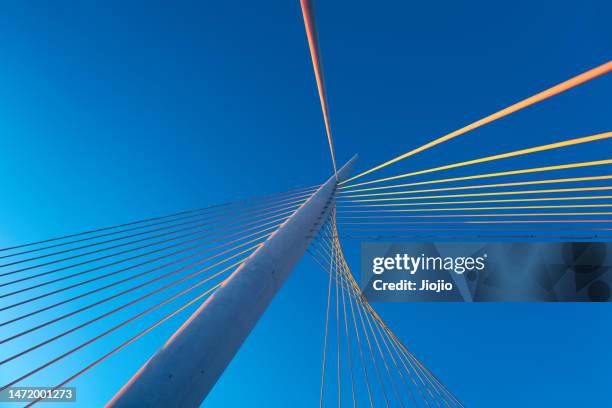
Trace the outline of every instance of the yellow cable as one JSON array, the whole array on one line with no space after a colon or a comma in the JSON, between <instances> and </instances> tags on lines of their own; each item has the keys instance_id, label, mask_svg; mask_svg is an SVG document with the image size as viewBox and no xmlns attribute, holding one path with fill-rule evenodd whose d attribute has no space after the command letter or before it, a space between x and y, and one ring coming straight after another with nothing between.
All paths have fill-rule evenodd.
<instances>
[{"instance_id":1,"label":"yellow cable","mask_svg":"<svg viewBox=\"0 0 612 408\"><path fill-rule=\"evenodd\" d=\"M374 408L374 405L372 395L372 388L370 384L369 376L367 370L361 338L357 323L357 319L356 315L355 310L358 306L358 297L350 296L349 292L349 303L351 312L353 319L353 324L357 341L362 364L363 371L364 377L366 383L367 391L369 399L370 407ZM345 272L348 266L344 257L343 253L341 251L341 260L342 264L345 268ZM339 246L339 241L337 237L337 230L334 229L335 240L339 250L342 250ZM352 279L351 273L347 273L347 278ZM353 297L355 300L355 306L353 306Z\"/></svg>"},{"instance_id":2,"label":"yellow cable","mask_svg":"<svg viewBox=\"0 0 612 408\"><path fill-rule=\"evenodd\" d=\"M493 210L497 210L501 209L505 210L524 209L552 209L557 208L561 209L578 208L608 208L612 207L612 204L582 204L578 205L553 205L531 206L505 206L483 207L467 207L445 208L435 208L413 209L406 209L398 210L400 209L376 210L343 210L345 213L350 212L371 212L419 212L442 211L470 211Z\"/></svg>"},{"instance_id":3,"label":"yellow cable","mask_svg":"<svg viewBox=\"0 0 612 408\"><path fill-rule=\"evenodd\" d=\"M321 384L320 397L320 408L322 408L323 404L323 400L325 379L326 356L327 352L328 327L329 325L329 317L331 298L331 293L333 272L333 268L335 264L333 257L333 251L330 260L330 267L329 274L330 274L328 290L328 295L326 313L325 323L324 342L324 346L322 364Z\"/></svg>"},{"instance_id":4,"label":"yellow cable","mask_svg":"<svg viewBox=\"0 0 612 408\"><path fill-rule=\"evenodd\" d=\"M345 181L344 183L352 181L401 160L461 135L506 116L565 91L600 76L612 71L612 61L608 62L572 78L548 89L483 118L466 126L447 134L408 152L361 173Z\"/></svg>"},{"instance_id":5,"label":"yellow cable","mask_svg":"<svg viewBox=\"0 0 612 408\"><path fill-rule=\"evenodd\" d=\"M458 177L424 181L386 186L374 187L359 189L353 189L346 191L342 191L342 193L351 193L369 191L375 191L394 188L406 187L433 184L468 180L486 178L542 172L577 168L604 165L612 164L612 159L606 159L604 160L582 162L559 165L523 169L500 172L478 174L476 175ZM350 185L345 187L340 187L340 191L350 187Z\"/></svg>"},{"instance_id":6,"label":"yellow cable","mask_svg":"<svg viewBox=\"0 0 612 408\"><path fill-rule=\"evenodd\" d=\"M552 179L518 182L492 184L474 185L430 189L410 190L380 193L362 194L350 194L352 191L347 191L339 198L356 198L365 197L382 196L431 192L435 192L476 189L495 188L504 187L530 185L549 184L573 182L577 182L601 180L605 180L612 179L612 175L605 175L603 176L594 176L570 178Z\"/></svg>"},{"instance_id":7,"label":"yellow cable","mask_svg":"<svg viewBox=\"0 0 612 408\"><path fill-rule=\"evenodd\" d=\"M608 195L604 196L585 196L571 197L539 198L509 199L487 200L476 200L454 201L431 202L411 203L374 204L370 204L344 207L347 208L376 207L403 206L439 205L454 204L464 204L487 203L521 202L530 202L553 201L585 200L610 199L612 195Z\"/></svg>"},{"instance_id":8,"label":"yellow cable","mask_svg":"<svg viewBox=\"0 0 612 408\"><path fill-rule=\"evenodd\" d=\"M356 408L355 382L354 377L353 370L353 366L350 343L351 343L350 339L348 321L348 317L346 305L345 292L345 278L340 280L341 289L343 312L344 323L345 329L345 336L347 348L347 356L349 364L349 369L351 384L351 392L353 403L353 407ZM340 259L338 250L336 250L337 254L337 264L340 265ZM343 267L340 267L341 273L344 275ZM346 295L350 297L350 293ZM348 293L348 286L346 290Z\"/></svg>"},{"instance_id":9,"label":"yellow cable","mask_svg":"<svg viewBox=\"0 0 612 408\"><path fill-rule=\"evenodd\" d=\"M341 216L342 219L355 219L388 218L392 219L403 218L453 218L494 217L522 217L545 216L573 216L612 215L612 212L557 212L553 213L503 213L481 214L459 214L445 215L447 214L439 215L405 215L373 216Z\"/></svg>"},{"instance_id":10,"label":"yellow cable","mask_svg":"<svg viewBox=\"0 0 612 408\"><path fill-rule=\"evenodd\" d=\"M554 143L509 152L451 164L427 169L403 174L350 185L345 187L353 187L388 181L408 177L461 167L493 161L513 157L565 147L612 138L612 132L605 132L598 134L584 137L576 138Z\"/></svg>"},{"instance_id":11,"label":"yellow cable","mask_svg":"<svg viewBox=\"0 0 612 408\"><path fill-rule=\"evenodd\" d=\"M341 335L340 328L340 318L339 295L339 279L340 281L338 258L337 254L335 254L334 265L335 294L336 308L335 307L336 315L336 329L337 351L337 388L338 408L342 408L342 403L341 370L341 343L340 339Z\"/></svg>"},{"instance_id":12,"label":"yellow cable","mask_svg":"<svg viewBox=\"0 0 612 408\"><path fill-rule=\"evenodd\" d=\"M583 220L585 219L571 220L564 219L562 220L503 220L481 221L482 220L474 221L441 221L401 221L381 222L377 221L367 222L342 222L341 225L374 225L378 226L383 225L453 225L476 224L531 224L578 223L576 224L585 223L608 223L612 222L612 219L594 219Z\"/></svg>"},{"instance_id":13,"label":"yellow cable","mask_svg":"<svg viewBox=\"0 0 612 408\"><path fill-rule=\"evenodd\" d=\"M604 186L600 187L585 187L577 188L555 189L528 190L497 192L479 193L460 194L440 195L405 197L381 198L349 200L340 201L343 203L380 202L413 200L426 199L454 198L469 197L492 196L518 195L529 194L556 193L591 191L599 191L612 190L612 186Z\"/></svg>"}]
</instances>

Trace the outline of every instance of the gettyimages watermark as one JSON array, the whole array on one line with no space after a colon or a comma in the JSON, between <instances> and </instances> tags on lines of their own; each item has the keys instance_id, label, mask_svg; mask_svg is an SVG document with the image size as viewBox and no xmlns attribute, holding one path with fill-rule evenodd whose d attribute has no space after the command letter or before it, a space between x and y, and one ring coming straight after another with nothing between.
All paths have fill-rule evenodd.
<instances>
[{"instance_id":1,"label":"gettyimages watermark","mask_svg":"<svg viewBox=\"0 0 612 408\"><path fill-rule=\"evenodd\" d=\"M400 254L399 253L392 257L375 257L372 261L372 273L376 275L380 275L386 272L402 271L411 275L415 275L419 272L424 271L433 271L440 270L462 274L468 271L481 271L485 269L487 254L477 257L457 257L425 256L425 253L418 256L411 256L406 253ZM452 282L441 279L434 281L427 279L420 279L420 285L417 284L418 280L408 279L402 279L398 282L387 282L382 278L373 280L372 287L375 291L386 290L431 291L439 292L452 290L454 286Z\"/></svg>"},{"instance_id":2,"label":"gettyimages watermark","mask_svg":"<svg viewBox=\"0 0 612 408\"><path fill-rule=\"evenodd\" d=\"M522 242L472 243L444 242L376 242L362 244L361 271L361 289L369 301L530 301L609 301L612 276L612 244L603 242Z\"/></svg>"}]
</instances>

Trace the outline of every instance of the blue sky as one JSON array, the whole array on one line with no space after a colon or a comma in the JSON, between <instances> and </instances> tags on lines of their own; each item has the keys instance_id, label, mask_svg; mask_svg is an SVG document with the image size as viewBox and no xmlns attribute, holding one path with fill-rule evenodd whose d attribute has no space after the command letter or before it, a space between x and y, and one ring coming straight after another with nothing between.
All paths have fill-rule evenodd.
<instances>
[{"instance_id":1,"label":"blue sky","mask_svg":"<svg viewBox=\"0 0 612 408\"><path fill-rule=\"evenodd\" d=\"M282 2L33 2L5 4L0 17L0 187L0 241L3 246L321 182L330 175L331 164L298 1ZM362 2L336 1L317 4L318 26L338 163L360 152L358 170L366 169L612 58L609 2L515 2L503 5L489 2ZM610 375L612 330L609 305L541 304L381 304L376 307L404 342L470 407L541 407L600 406L610 400L605 391ZM295 406L312 406L317 402L326 277L307 259L296 270L210 396L207 406L282 406L299 395ZM612 78L608 75L380 172L383 176L610 130ZM180 318L77 381L83 406L100 406L177 326ZM509 168L556 160L560 162L607 158L609 144L596 145L514 160ZM346 242L349 262L358 267L358 242ZM96 349L78 358L94 358ZM482 172L498 167L480 165Z\"/></svg>"}]
</instances>

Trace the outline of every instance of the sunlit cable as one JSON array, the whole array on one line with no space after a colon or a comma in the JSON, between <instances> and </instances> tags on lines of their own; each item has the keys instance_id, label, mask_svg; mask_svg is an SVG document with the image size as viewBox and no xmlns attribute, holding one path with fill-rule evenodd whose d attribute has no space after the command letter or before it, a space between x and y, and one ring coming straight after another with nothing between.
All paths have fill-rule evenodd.
<instances>
[{"instance_id":1,"label":"sunlit cable","mask_svg":"<svg viewBox=\"0 0 612 408\"><path fill-rule=\"evenodd\" d=\"M389 177L358 183L347 185L346 188L349 188L399 179L424 174L446 170L473 165L514 157L576 145L598 141L612 138L612 131L599 134L571 139L567 140L509 152L456 163L440 166L418 171L411 172Z\"/></svg>"},{"instance_id":2,"label":"sunlit cable","mask_svg":"<svg viewBox=\"0 0 612 408\"><path fill-rule=\"evenodd\" d=\"M337 180L337 169L329 116L329 112L321 62L316 24L312 5L309 0L301 0L300 2L312 61L319 97L323 115L326 132L334 171Z\"/></svg>"},{"instance_id":3,"label":"sunlit cable","mask_svg":"<svg viewBox=\"0 0 612 408\"><path fill-rule=\"evenodd\" d=\"M364 176L389 165L423 151L475 129L527 107L570 89L574 87L612 71L612 61L610 61L583 73L548 89L483 118L466 126L447 134L421 146L361 173L360 173L342 183L346 183Z\"/></svg>"},{"instance_id":4,"label":"sunlit cable","mask_svg":"<svg viewBox=\"0 0 612 408\"><path fill-rule=\"evenodd\" d=\"M451 187L424 189L404 190L398 191L377 193L355 194L351 194L351 191L347 191L338 198L342 199L352 198L373 197L390 196L394 195L423 193L430 192L439 192L463 190L497 188L521 186L532 185L551 184L577 182L608 180L612 179L612 175L604 175L600 176L594 176L552 179L537 180L527 181L503 183L459 186Z\"/></svg>"}]
</instances>

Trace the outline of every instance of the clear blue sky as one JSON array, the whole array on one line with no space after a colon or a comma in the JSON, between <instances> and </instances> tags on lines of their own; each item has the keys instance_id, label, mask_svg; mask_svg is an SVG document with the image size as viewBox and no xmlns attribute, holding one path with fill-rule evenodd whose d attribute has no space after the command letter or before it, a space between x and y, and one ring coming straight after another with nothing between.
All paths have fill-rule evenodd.
<instances>
[{"instance_id":1,"label":"clear blue sky","mask_svg":"<svg viewBox=\"0 0 612 408\"><path fill-rule=\"evenodd\" d=\"M0 17L0 184L0 246L317 183L329 177L331 166L298 0L266 2L11 2L3 5ZM317 17L338 162L360 152L359 169L363 170L612 58L611 3L603 1L563 2L359 2L342 0L318 4ZM379 304L376 308L405 343L470 407L600 407L610 403L609 382L612 372L610 309L609 304ZM297 269L210 396L207 407L312 406L317 404L326 277L307 259ZM607 76L465 136L379 174L422 168L610 130L612 77ZM82 407L101 406L177 326L177 320L76 381ZM513 161L516 168L553 158L566 162L609 157L609 143ZM88 361L118 338L81 353L72 363ZM38 378L38 384L64 377L68 372L58 368ZM348 246L349 263L358 268L356 242ZM0 368L0 379L12 374Z\"/></svg>"}]
</instances>

